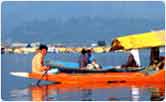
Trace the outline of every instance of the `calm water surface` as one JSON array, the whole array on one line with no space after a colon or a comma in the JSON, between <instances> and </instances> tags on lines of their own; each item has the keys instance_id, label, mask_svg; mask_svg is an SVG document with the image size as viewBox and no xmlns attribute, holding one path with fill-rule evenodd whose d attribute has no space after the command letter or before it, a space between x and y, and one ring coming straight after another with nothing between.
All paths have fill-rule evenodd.
<instances>
[{"instance_id":1,"label":"calm water surface","mask_svg":"<svg viewBox=\"0 0 166 102\"><path fill-rule=\"evenodd\" d=\"M77 85L79 84L73 85L53 84L53 83L42 81L41 86L35 86L36 80L16 77L9 74L11 72L19 71L22 72L30 72L31 70L31 60L33 56L33 54L2 54L2 83L1 87L2 95L2 99L8 101L12 100L13 101L20 101L25 100L23 101L40 100L46 100L50 101L57 100L90 100L100 100L98 101L113 100L120 101L125 100L129 101L134 100L150 101L151 100L159 100L163 98L164 96L165 91L158 85L156 87L148 86L127 85L126 83L112 83L108 84L96 83L95 85L87 84L86 83L86 87L83 85ZM127 59L128 54L126 53L105 53L101 54L95 54L95 56L98 62L102 65L119 65L124 63ZM77 62L79 54L59 54L49 53L46 58L46 60L55 60L72 61ZM149 50L145 50L140 53L141 57L141 62L143 66L144 66L148 65L149 61L148 60L149 56L148 51L149 53Z\"/></svg>"}]
</instances>

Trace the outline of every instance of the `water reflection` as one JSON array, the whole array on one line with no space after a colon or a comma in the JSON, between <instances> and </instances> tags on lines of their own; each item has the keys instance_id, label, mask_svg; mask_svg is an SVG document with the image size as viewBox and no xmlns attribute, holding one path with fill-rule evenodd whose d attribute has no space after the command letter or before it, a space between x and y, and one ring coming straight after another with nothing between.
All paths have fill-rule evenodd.
<instances>
[{"instance_id":1,"label":"water reflection","mask_svg":"<svg viewBox=\"0 0 166 102\"><path fill-rule=\"evenodd\" d=\"M112 100L117 101L151 101L149 100L155 101L159 101L164 99L164 86L162 85L149 86L137 85L132 85L125 83L121 84L98 84L92 85L84 84L86 85L80 84L54 84L38 86L33 86L29 87L32 97L32 101L53 101L58 100L58 101L62 100L64 101L69 100L93 101L98 100L109 101L107 100L114 101ZM148 92L148 96L147 94Z\"/></svg>"},{"instance_id":2,"label":"water reflection","mask_svg":"<svg viewBox=\"0 0 166 102\"><path fill-rule=\"evenodd\" d=\"M48 88L48 85L44 86L46 87L35 86L37 87L32 87L31 89L32 97L32 101L40 101L45 100L45 97L48 97L48 90L47 92Z\"/></svg>"},{"instance_id":3,"label":"water reflection","mask_svg":"<svg viewBox=\"0 0 166 102\"><path fill-rule=\"evenodd\" d=\"M25 89L17 89L11 90L9 94L10 94L9 97L9 102L10 100L14 101L18 101L19 100L20 101L31 100L30 90L27 88Z\"/></svg>"},{"instance_id":4,"label":"water reflection","mask_svg":"<svg viewBox=\"0 0 166 102\"><path fill-rule=\"evenodd\" d=\"M149 89L151 92L151 100L154 101L160 101L164 100L165 96L165 92L164 89L160 88L149 88Z\"/></svg>"},{"instance_id":5,"label":"water reflection","mask_svg":"<svg viewBox=\"0 0 166 102\"><path fill-rule=\"evenodd\" d=\"M81 92L81 99L79 100L84 101L95 101L92 99L92 95L93 93L91 92L94 92L90 89L82 89Z\"/></svg>"},{"instance_id":6,"label":"water reflection","mask_svg":"<svg viewBox=\"0 0 166 102\"><path fill-rule=\"evenodd\" d=\"M121 101L160 101L164 99L165 94L165 90L164 84L160 84L154 85L154 83L152 87L152 84L148 85L149 84L135 85L127 83L113 83L109 84L55 84L43 85L39 86L33 85L27 88L23 89L17 89L10 91L10 100L13 100L22 101L20 100L29 101L68 101L66 100L75 101Z\"/></svg>"}]
</instances>

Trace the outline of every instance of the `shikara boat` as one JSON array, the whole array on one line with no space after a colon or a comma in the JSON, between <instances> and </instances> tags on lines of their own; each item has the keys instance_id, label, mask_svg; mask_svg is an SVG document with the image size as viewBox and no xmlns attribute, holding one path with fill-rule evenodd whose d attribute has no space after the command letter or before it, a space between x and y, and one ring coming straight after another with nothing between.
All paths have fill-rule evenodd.
<instances>
[{"instance_id":1,"label":"shikara boat","mask_svg":"<svg viewBox=\"0 0 166 102\"><path fill-rule=\"evenodd\" d=\"M140 83L153 82L157 83L164 82L165 80L165 71L164 69L151 75L146 75L140 72L119 72L101 73L97 73L77 74L60 73L56 74L48 74L43 77L42 80L44 80L52 82L69 83L99 83L97 82L101 83L120 82ZM40 80L43 74L41 73L35 73L17 72L11 72L11 74L15 76L29 78L36 79Z\"/></svg>"},{"instance_id":2,"label":"shikara boat","mask_svg":"<svg viewBox=\"0 0 166 102\"><path fill-rule=\"evenodd\" d=\"M140 72L110 72L92 73L65 73L62 71L61 73L53 74L48 74L43 77L42 78L43 73L37 73L19 72L11 72L12 75L20 77L23 77L35 79L40 79L49 81L53 82L68 83L104 83L119 82L138 83L140 84L145 83L164 83L165 81L165 69L162 69L157 72L150 75L145 75L144 73ZM160 31L156 32L150 32L142 34L132 35L127 36L123 37L119 37L115 39L112 43L111 51L118 50L127 50L134 49L147 48L164 46L165 44L164 35L165 31Z\"/></svg>"}]
</instances>

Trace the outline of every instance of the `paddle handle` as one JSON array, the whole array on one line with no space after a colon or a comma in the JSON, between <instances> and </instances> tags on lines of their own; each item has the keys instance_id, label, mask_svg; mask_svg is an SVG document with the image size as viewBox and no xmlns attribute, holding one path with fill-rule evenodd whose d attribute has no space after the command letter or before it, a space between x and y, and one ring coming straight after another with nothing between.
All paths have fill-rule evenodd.
<instances>
[{"instance_id":1,"label":"paddle handle","mask_svg":"<svg viewBox=\"0 0 166 102\"><path fill-rule=\"evenodd\" d=\"M39 85L40 82L45 75L47 75L48 70L44 72L44 73L40 79L41 80L38 80L36 84Z\"/></svg>"}]
</instances>

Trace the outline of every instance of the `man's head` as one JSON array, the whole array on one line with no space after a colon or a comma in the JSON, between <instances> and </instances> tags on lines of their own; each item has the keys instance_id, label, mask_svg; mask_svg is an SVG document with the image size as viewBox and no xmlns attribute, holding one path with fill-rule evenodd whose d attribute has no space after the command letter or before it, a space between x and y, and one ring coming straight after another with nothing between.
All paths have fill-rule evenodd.
<instances>
[{"instance_id":1,"label":"man's head","mask_svg":"<svg viewBox=\"0 0 166 102\"><path fill-rule=\"evenodd\" d=\"M48 47L45 45L41 44L39 47L40 52L41 50L42 55L46 55L47 53Z\"/></svg>"},{"instance_id":2,"label":"man's head","mask_svg":"<svg viewBox=\"0 0 166 102\"><path fill-rule=\"evenodd\" d=\"M91 55L92 54L92 50L90 49L88 49L87 52L87 54Z\"/></svg>"}]
</instances>

